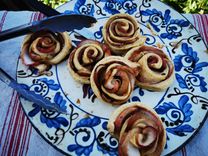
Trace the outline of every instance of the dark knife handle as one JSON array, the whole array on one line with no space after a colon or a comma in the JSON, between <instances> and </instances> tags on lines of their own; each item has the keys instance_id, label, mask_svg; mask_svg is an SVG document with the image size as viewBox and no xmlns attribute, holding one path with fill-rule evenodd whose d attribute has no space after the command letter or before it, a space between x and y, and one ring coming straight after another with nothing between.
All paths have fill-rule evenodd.
<instances>
[{"instance_id":1,"label":"dark knife handle","mask_svg":"<svg viewBox=\"0 0 208 156\"><path fill-rule=\"evenodd\" d=\"M27 34L28 33L32 32L31 29L33 25L31 22L30 24L26 24L13 28L0 32L0 41L2 41L16 37Z\"/></svg>"}]
</instances>

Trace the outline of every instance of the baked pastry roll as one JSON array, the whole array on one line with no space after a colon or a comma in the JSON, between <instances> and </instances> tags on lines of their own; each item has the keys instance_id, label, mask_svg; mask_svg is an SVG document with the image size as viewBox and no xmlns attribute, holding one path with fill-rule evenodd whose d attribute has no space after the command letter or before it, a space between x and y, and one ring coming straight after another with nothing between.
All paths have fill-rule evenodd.
<instances>
[{"instance_id":1,"label":"baked pastry roll","mask_svg":"<svg viewBox=\"0 0 208 156\"><path fill-rule=\"evenodd\" d=\"M32 66L38 69L40 74L41 73L50 65L57 64L63 60L70 52L71 46L72 48L71 41L67 32L59 33L55 33L48 30L43 30L30 34L28 34L25 38L22 45L21 50L21 58L24 64L28 66Z\"/></svg>"},{"instance_id":2,"label":"baked pastry roll","mask_svg":"<svg viewBox=\"0 0 208 156\"><path fill-rule=\"evenodd\" d=\"M134 88L135 82L135 76L137 76L140 70L140 66L138 64L131 62L124 58L119 56L110 56L108 57L103 59L97 63L92 72L90 79L92 89L97 97L102 100L108 103L110 103L114 105L118 105L123 103L126 102L129 98Z\"/></svg>"},{"instance_id":3,"label":"baked pastry roll","mask_svg":"<svg viewBox=\"0 0 208 156\"><path fill-rule=\"evenodd\" d=\"M171 60L170 59L161 49L150 46L139 46L141 47L136 47L127 52L125 56L126 59L128 59L133 62L136 62L141 65L141 71L137 77L136 76L137 84L138 86L149 90L158 91L164 90L170 86L174 79L174 66Z\"/></svg>"},{"instance_id":4,"label":"baked pastry roll","mask_svg":"<svg viewBox=\"0 0 208 156\"><path fill-rule=\"evenodd\" d=\"M68 61L68 68L74 79L81 82L81 83L88 84L90 83L90 76L93 69L96 63L102 59L106 57L111 55L111 53L109 49L106 45L101 43L97 41L91 40L83 40L78 46L78 47L71 52Z\"/></svg>"},{"instance_id":5,"label":"baked pastry roll","mask_svg":"<svg viewBox=\"0 0 208 156\"><path fill-rule=\"evenodd\" d=\"M121 106L114 111L109 120L108 123L107 127L110 133L119 140L118 150L119 156L137 155L146 156L160 156L162 151L163 151L166 141L166 133L164 128L162 124L162 122L154 110L150 108L148 108L141 103L139 102L133 102Z\"/></svg>"},{"instance_id":6,"label":"baked pastry roll","mask_svg":"<svg viewBox=\"0 0 208 156\"><path fill-rule=\"evenodd\" d=\"M124 55L127 51L133 47L141 45L143 45L146 39L146 38L140 35L140 29L138 24L136 20L131 16L127 14L116 14L112 16L111 16L105 24L102 31L103 35L104 41L110 48L113 53L117 55Z\"/></svg>"}]
</instances>

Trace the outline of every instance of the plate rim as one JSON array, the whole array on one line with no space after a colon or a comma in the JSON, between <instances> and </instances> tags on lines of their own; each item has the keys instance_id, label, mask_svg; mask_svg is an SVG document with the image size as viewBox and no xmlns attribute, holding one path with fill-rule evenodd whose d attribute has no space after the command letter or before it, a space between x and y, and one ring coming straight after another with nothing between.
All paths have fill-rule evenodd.
<instances>
[{"instance_id":1,"label":"plate rim","mask_svg":"<svg viewBox=\"0 0 208 156\"><path fill-rule=\"evenodd\" d=\"M188 139L178 147L174 150L166 155L166 156L170 156L174 154L179 151L191 141L196 136L203 126L208 118L208 109L203 119L199 124L199 125ZM21 96L18 96L18 100L20 101L20 104L25 115L31 124L32 126L41 137L42 138L50 145L55 149L63 154L67 155L72 156L72 155L59 148L48 140L40 131L35 125L32 121L31 119L26 112L22 103ZM162 3L173 10L178 13L185 19L186 19L194 29L201 38L206 48L207 49L208 49L208 45L206 44L204 39L197 29L196 28L183 14L178 12L177 10L165 3L159 0L156 1L160 1L158 2ZM18 82L18 75L17 73L20 59L18 58L16 65L16 79ZM75 0L71 0L67 2L66 3L61 5L54 10L60 11L57 9L59 9L65 5L69 4L70 3ZM61 11L60 13L62 13ZM208 56L208 53L207 54Z\"/></svg>"}]
</instances>

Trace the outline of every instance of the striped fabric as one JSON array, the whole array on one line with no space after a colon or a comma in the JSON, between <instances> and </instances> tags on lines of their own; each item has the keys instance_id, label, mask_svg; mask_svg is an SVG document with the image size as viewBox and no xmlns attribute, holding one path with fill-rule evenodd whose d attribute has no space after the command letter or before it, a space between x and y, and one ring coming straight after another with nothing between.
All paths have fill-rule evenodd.
<instances>
[{"instance_id":1,"label":"striped fabric","mask_svg":"<svg viewBox=\"0 0 208 156\"><path fill-rule=\"evenodd\" d=\"M18 98L18 94L14 91L12 91L12 94L8 96L8 100L0 101L0 107L1 111L4 110L4 113L1 113L0 116L1 123L0 124L0 156L27 155L43 155L47 156L63 155L54 149L41 138L32 127L29 121L25 115L21 107L20 102ZM208 15L187 15L186 17L191 21L204 39L205 42L208 43ZM13 16L17 13L11 12L0 12L0 31L1 31L9 27L11 25L7 25L7 20L6 22L8 16ZM43 15L38 13L27 12L27 17L23 17L25 22L27 21L29 22L36 21L44 17ZM181 155L186 156L188 153L187 146L174 155ZM5 88L5 90L11 90L10 88L6 87L0 82L0 88ZM0 96L0 100L5 95L1 93ZM35 144L34 142L35 139Z\"/></svg>"},{"instance_id":2,"label":"striped fabric","mask_svg":"<svg viewBox=\"0 0 208 156\"><path fill-rule=\"evenodd\" d=\"M6 10L2 15L0 25L0 32L2 30L4 22L5 22L5 19L8 12Z\"/></svg>"},{"instance_id":3,"label":"striped fabric","mask_svg":"<svg viewBox=\"0 0 208 156\"><path fill-rule=\"evenodd\" d=\"M1 154L2 156L9 155L27 155L28 148L32 131L32 127L28 120L26 118L22 109L21 108L19 100L16 92L13 91L13 96L12 94L11 100L9 104L9 108L13 107L11 108L13 109L8 109L6 114L6 118L5 118L1 134L0 139L1 149L0 147Z\"/></svg>"},{"instance_id":4,"label":"striped fabric","mask_svg":"<svg viewBox=\"0 0 208 156\"><path fill-rule=\"evenodd\" d=\"M3 121L3 124L1 128L0 126L0 155L3 156L18 155L22 156L23 155L27 155L29 147L31 140L30 141L32 130L32 126L27 118L24 113L21 107L18 94L14 91L13 90L9 104L6 110L6 114L3 120L1 115L0 114L1 121ZM6 17L10 14L6 11L0 15L0 30L1 32L4 27L5 22L6 24ZM36 21L41 19L42 17L43 19L43 15L39 13L30 13L30 17L28 17L28 22Z\"/></svg>"},{"instance_id":5,"label":"striped fabric","mask_svg":"<svg viewBox=\"0 0 208 156\"><path fill-rule=\"evenodd\" d=\"M208 44L208 17L207 13L206 15L199 15L197 14L192 16L194 21L194 25L199 32L203 38L206 44Z\"/></svg>"}]
</instances>

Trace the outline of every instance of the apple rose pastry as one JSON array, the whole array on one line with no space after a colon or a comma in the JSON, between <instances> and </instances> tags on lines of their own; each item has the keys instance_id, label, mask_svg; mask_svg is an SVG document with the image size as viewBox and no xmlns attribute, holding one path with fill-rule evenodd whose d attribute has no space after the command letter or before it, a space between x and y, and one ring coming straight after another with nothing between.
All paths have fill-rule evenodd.
<instances>
[{"instance_id":1,"label":"apple rose pastry","mask_svg":"<svg viewBox=\"0 0 208 156\"><path fill-rule=\"evenodd\" d=\"M137 76L140 70L140 66L137 64L127 60L122 57L118 56L110 56L108 57L103 59L97 63L93 70L90 78L91 86L96 96L100 99L108 103L115 104L113 105L121 104L127 101L132 92L134 88L135 82L135 76Z\"/></svg>"},{"instance_id":2,"label":"apple rose pastry","mask_svg":"<svg viewBox=\"0 0 208 156\"><path fill-rule=\"evenodd\" d=\"M106 57L111 55L111 53L108 47L108 46L97 41L91 40L83 40L78 46L78 47L71 52L68 61L68 67L70 72L75 80L79 81L82 83L86 84L90 84L90 76L93 69L96 63L102 59Z\"/></svg>"},{"instance_id":3,"label":"apple rose pastry","mask_svg":"<svg viewBox=\"0 0 208 156\"><path fill-rule=\"evenodd\" d=\"M145 107L144 105L138 102L131 102L133 103L126 104L121 106L114 111L109 120L107 126L110 133L119 140L118 150L119 156L137 155L146 156L160 156L166 142L166 135L165 130L162 124L162 122L154 110L150 108Z\"/></svg>"},{"instance_id":4,"label":"apple rose pastry","mask_svg":"<svg viewBox=\"0 0 208 156\"><path fill-rule=\"evenodd\" d=\"M136 76L137 84L137 85L141 87L149 90L158 91L164 90L170 86L174 79L174 66L172 62L164 52L160 49L154 47L148 46L143 46L139 47L136 47L127 52L128 53L124 56L131 61L136 62L141 65L141 71L137 77Z\"/></svg>"},{"instance_id":5,"label":"apple rose pastry","mask_svg":"<svg viewBox=\"0 0 208 156\"><path fill-rule=\"evenodd\" d=\"M122 55L126 53L127 51L133 47L141 45L143 45L146 39L145 37L141 36L139 30L140 30L137 22L133 17L127 14L117 14L110 17L104 26L102 31L104 40L105 42L110 48L113 53L117 55Z\"/></svg>"},{"instance_id":6,"label":"apple rose pastry","mask_svg":"<svg viewBox=\"0 0 208 156\"><path fill-rule=\"evenodd\" d=\"M72 46L68 35L67 32L59 33L55 33L47 30L43 30L27 35L25 38L22 45L21 52L21 58L24 64L28 66L32 66L38 69L40 74L41 73L47 69L49 65L57 64L63 60L69 53Z\"/></svg>"}]
</instances>

